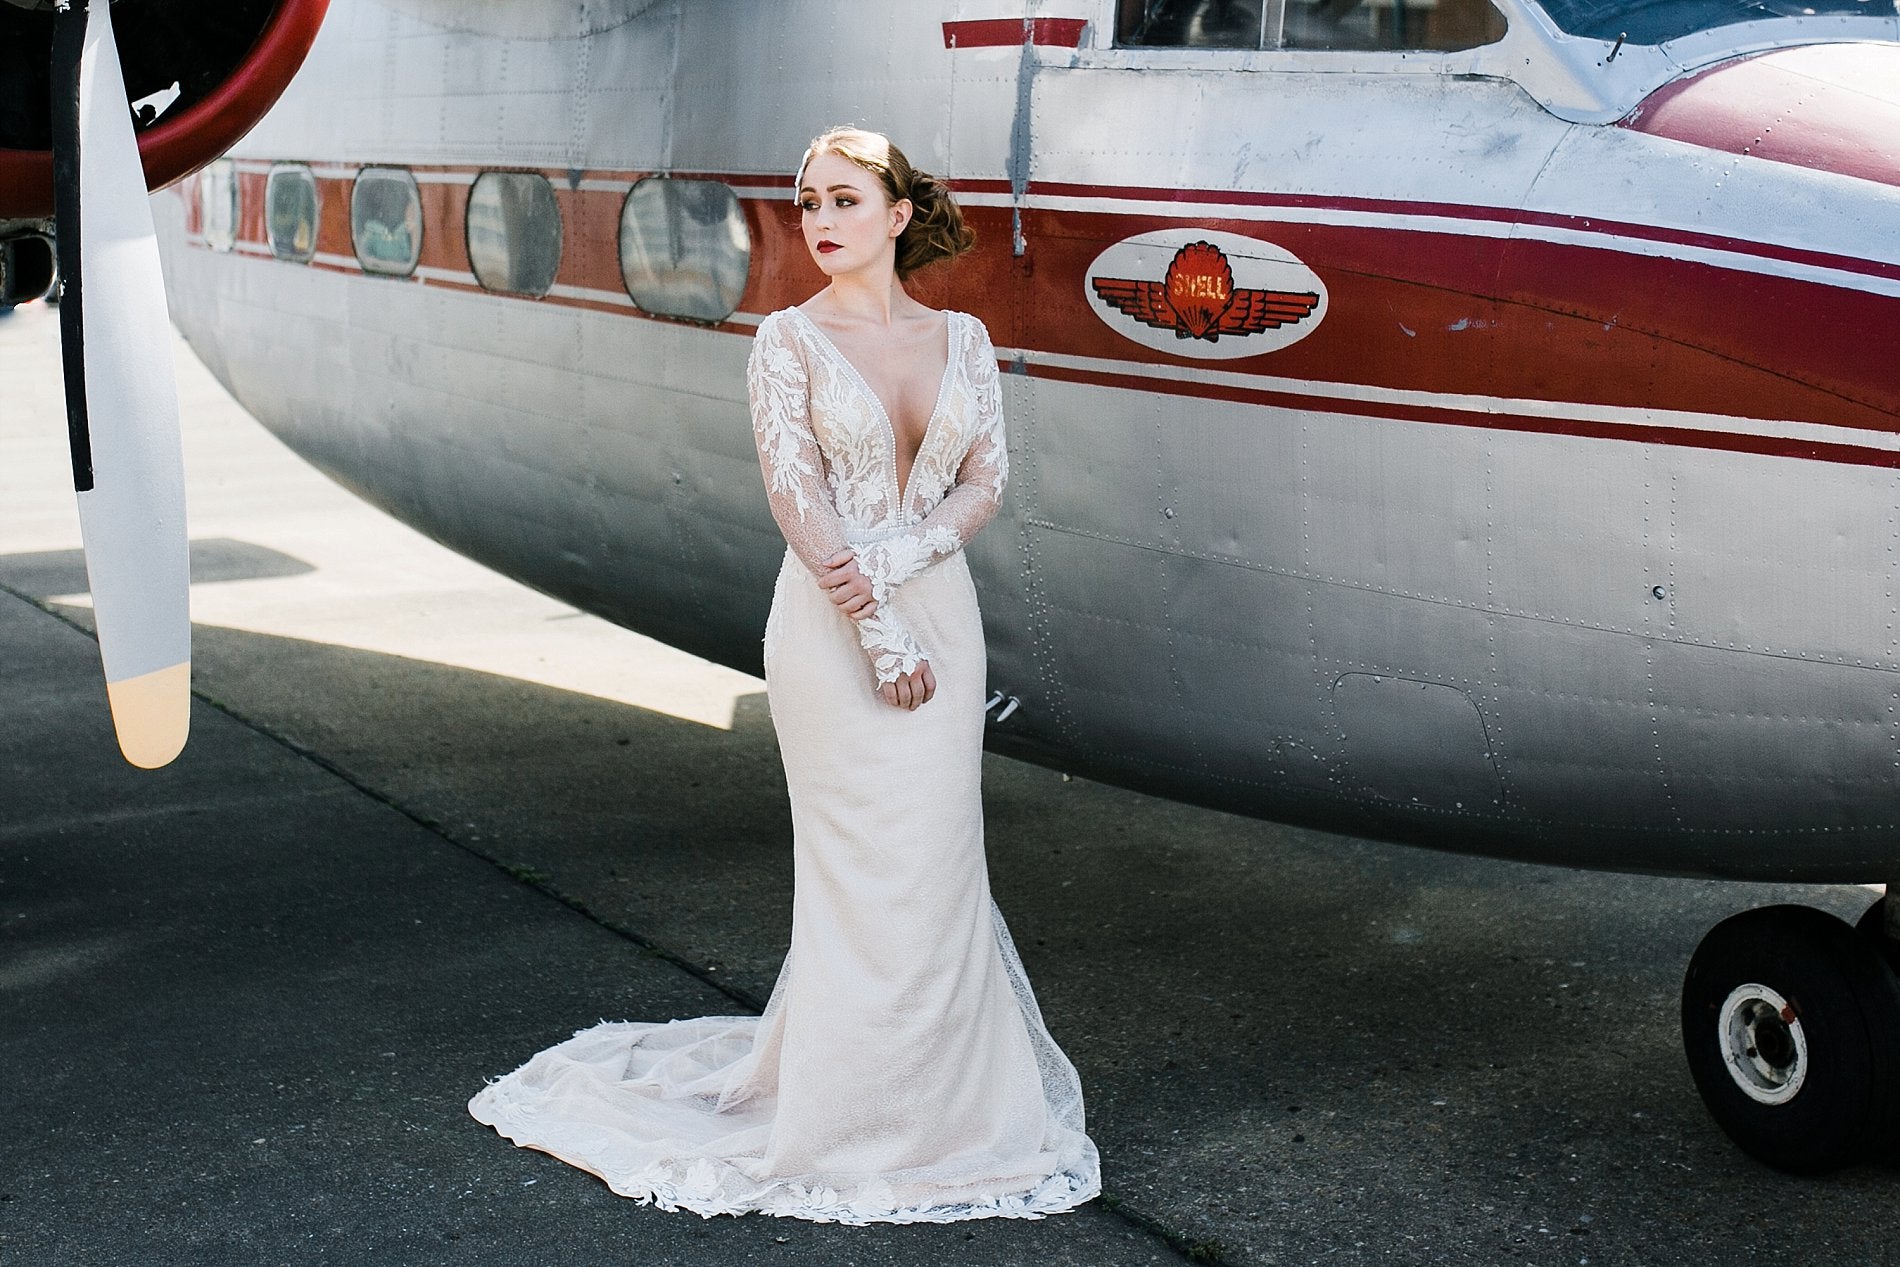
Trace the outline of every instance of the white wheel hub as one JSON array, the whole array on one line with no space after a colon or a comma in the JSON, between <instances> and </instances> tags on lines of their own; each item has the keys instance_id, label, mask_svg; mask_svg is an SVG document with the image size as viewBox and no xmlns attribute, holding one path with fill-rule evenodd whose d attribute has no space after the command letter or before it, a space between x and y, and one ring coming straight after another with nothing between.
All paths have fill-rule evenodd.
<instances>
[{"instance_id":1,"label":"white wheel hub","mask_svg":"<svg viewBox=\"0 0 1900 1267\"><path fill-rule=\"evenodd\" d=\"M1717 1021L1718 1037L1729 1074L1744 1093L1761 1104L1778 1105L1788 1102L1801 1090L1809 1067L1806 1039L1801 1020L1784 996L1770 987L1754 982L1735 987L1723 1004Z\"/></svg>"}]
</instances>

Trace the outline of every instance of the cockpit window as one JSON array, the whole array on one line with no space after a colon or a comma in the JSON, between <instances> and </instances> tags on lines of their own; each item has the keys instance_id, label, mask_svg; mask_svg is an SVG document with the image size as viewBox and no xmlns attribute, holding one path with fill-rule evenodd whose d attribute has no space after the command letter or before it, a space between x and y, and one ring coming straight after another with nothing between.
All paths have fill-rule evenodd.
<instances>
[{"instance_id":1,"label":"cockpit window","mask_svg":"<svg viewBox=\"0 0 1900 1267\"><path fill-rule=\"evenodd\" d=\"M1487 0L1427 0L1410 3L1394 0L1289 0L1285 11L1282 46L1287 48L1452 51L1478 47L1500 40L1507 30L1503 15Z\"/></svg>"},{"instance_id":2,"label":"cockpit window","mask_svg":"<svg viewBox=\"0 0 1900 1267\"><path fill-rule=\"evenodd\" d=\"M1870 16L1892 21L1896 11L1895 0L1537 0L1557 24L1570 35L1607 40L1622 38L1637 44L1658 44L1700 31L1738 23L1784 17L1833 16Z\"/></svg>"},{"instance_id":3,"label":"cockpit window","mask_svg":"<svg viewBox=\"0 0 1900 1267\"><path fill-rule=\"evenodd\" d=\"M1278 5L1269 0L1118 0L1117 44L1124 46L1159 47L1238 48L1254 49L1278 45L1278 31L1267 29Z\"/></svg>"},{"instance_id":4,"label":"cockpit window","mask_svg":"<svg viewBox=\"0 0 1900 1267\"><path fill-rule=\"evenodd\" d=\"M1118 0L1117 44L1124 47L1263 48L1454 51L1492 43L1505 34L1505 18L1488 0Z\"/></svg>"}]
</instances>

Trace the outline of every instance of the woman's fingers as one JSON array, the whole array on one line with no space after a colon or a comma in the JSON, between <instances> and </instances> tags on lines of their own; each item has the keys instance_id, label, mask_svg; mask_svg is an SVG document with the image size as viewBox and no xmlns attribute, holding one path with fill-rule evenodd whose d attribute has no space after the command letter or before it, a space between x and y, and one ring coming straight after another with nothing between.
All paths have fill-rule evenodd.
<instances>
[{"instance_id":1,"label":"woman's fingers","mask_svg":"<svg viewBox=\"0 0 1900 1267\"><path fill-rule=\"evenodd\" d=\"M878 693L885 702L908 711L913 711L934 697L936 686L935 677L927 662L923 662L915 672L899 676L895 681L878 685Z\"/></svg>"},{"instance_id":2,"label":"woman's fingers","mask_svg":"<svg viewBox=\"0 0 1900 1267\"><path fill-rule=\"evenodd\" d=\"M841 567L855 559L855 553L851 548L847 547L838 551L824 561L824 566L828 569L836 569Z\"/></svg>"},{"instance_id":3,"label":"woman's fingers","mask_svg":"<svg viewBox=\"0 0 1900 1267\"><path fill-rule=\"evenodd\" d=\"M853 619L861 619L873 613L877 607L870 582L851 566L828 572L817 580L830 600Z\"/></svg>"}]
</instances>

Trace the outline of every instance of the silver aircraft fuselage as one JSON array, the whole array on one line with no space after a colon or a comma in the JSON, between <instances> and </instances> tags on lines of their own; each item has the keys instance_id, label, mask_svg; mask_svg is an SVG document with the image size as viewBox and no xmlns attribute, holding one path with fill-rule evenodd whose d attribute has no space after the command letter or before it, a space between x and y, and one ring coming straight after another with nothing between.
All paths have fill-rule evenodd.
<instances>
[{"instance_id":1,"label":"silver aircraft fuselage","mask_svg":"<svg viewBox=\"0 0 1900 1267\"><path fill-rule=\"evenodd\" d=\"M1115 48L1113 0L1040 3L1005 37L967 5L798 0L624 0L611 5L337 0L301 75L228 163L157 199L175 319L209 367L264 424L338 481L449 546L552 595L713 660L753 672L782 543L765 509L742 375L757 320L819 289L790 208L789 170L811 135L840 120L878 127L957 187L981 242L971 257L920 279L922 298L981 316L1003 361L1013 476L1002 514L969 548L987 621L990 687L1021 702L988 732L994 749L1093 777L1248 814L1465 851L1635 871L1802 880L1885 880L1900 872L1900 189L1893 152L1843 160L1726 140L1727 84L1769 112L1781 82L1867 84L1854 108L1900 119L1900 51L1894 19L1779 19L1623 48L1561 33L1529 0L1511 0L1501 41L1456 53ZM644 312L622 278L622 217L631 192L653 176L724 185L744 220L737 309L693 320ZM559 271L544 295L494 293L473 270L470 190L490 170L543 176L558 211ZM407 276L368 273L353 246L351 204L372 167L414 178L420 244ZM272 174L296 167L318 206L308 262L273 253Z\"/></svg>"}]
</instances>

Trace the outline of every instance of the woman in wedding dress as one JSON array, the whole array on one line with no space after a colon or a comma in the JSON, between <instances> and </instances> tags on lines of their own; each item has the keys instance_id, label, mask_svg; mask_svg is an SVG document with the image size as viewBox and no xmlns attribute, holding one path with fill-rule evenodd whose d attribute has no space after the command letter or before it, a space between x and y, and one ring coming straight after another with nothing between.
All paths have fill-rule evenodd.
<instances>
[{"instance_id":1,"label":"woman in wedding dress","mask_svg":"<svg viewBox=\"0 0 1900 1267\"><path fill-rule=\"evenodd\" d=\"M470 1112L511 1139L595 1173L622 1195L707 1215L753 1211L854 1224L1032 1216L1066 1211L1099 1194L1099 1159L1086 1131L1078 1076L1047 1030L987 880L980 795L985 647L964 545L996 512L1008 474L996 356L975 317L925 308L901 284L916 268L960 254L973 241L948 191L879 134L837 128L811 143L796 182L805 242L830 284L803 305L773 313L760 324L747 372L753 421L770 507L789 544L764 637L768 696L792 799L795 875L792 944L763 1016L598 1024L477 1093Z\"/></svg>"}]
</instances>

